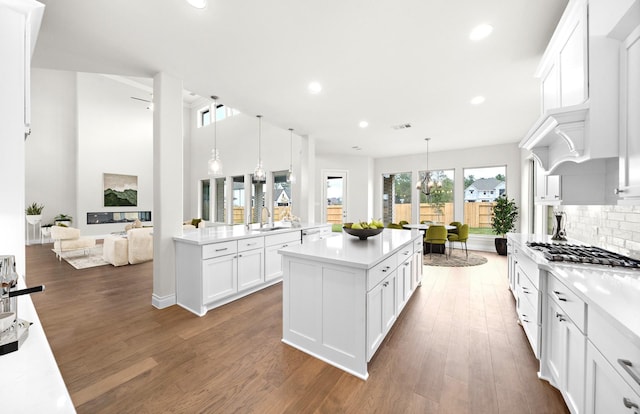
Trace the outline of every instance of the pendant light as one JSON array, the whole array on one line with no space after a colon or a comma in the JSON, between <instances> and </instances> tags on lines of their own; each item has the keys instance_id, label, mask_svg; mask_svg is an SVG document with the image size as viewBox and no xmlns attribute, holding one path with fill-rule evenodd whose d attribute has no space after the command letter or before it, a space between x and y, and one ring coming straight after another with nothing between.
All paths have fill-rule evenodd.
<instances>
[{"instance_id":1,"label":"pendant light","mask_svg":"<svg viewBox=\"0 0 640 414\"><path fill-rule=\"evenodd\" d=\"M296 178L293 172L292 167L292 162L293 156L292 158L293 148L293 141L292 136L293 128L289 128L290 134L290 164L289 169L287 175L287 182L293 184L296 182Z\"/></svg>"},{"instance_id":2,"label":"pendant light","mask_svg":"<svg viewBox=\"0 0 640 414\"><path fill-rule=\"evenodd\" d=\"M254 171L254 179L257 181L266 181L266 174L262 164L261 153L261 121L262 115L257 115L259 125L258 144L258 163Z\"/></svg>"},{"instance_id":3,"label":"pendant light","mask_svg":"<svg viewBox=\"0 0 640 414\"><path fill-rule=\"evenodd\" d=\"M217 148L217 102L218 96L212 96L213 104L210 110L210 114L213 118L214 142L214 147L211 152L211 157L208 162L208 172L210 176L214 177L218 177L223 175L223 166L219 156L219 152Z\"/></svg>"},{"instance_id":4,"label":"pendant light","mask_svg":"<svg viewBox=\"0 0 640 414\"><path fill-rule=\"evenodd\" d=\"M429 168L429 142L431 138L428 137L424 139L427 143L427 159L425 175L423 180L416 185L416 189L420 191L427 196L429 196L432 183L429 182L429 175L430 177Z\"/></svg>"}]
</instances>

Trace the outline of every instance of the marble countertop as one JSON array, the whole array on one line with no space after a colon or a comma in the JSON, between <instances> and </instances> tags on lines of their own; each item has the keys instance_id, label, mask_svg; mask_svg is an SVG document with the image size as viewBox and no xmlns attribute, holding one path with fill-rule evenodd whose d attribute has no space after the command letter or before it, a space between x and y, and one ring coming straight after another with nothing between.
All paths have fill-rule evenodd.
<instances>
[{"instance_id":1,"label":"marble countertop","mask_svg":"<svg viewBox=\"0 0 640 414\"><path fill-rule=\"evenodd\" d=\"M418 230L385 229L378 235L370 237L366 240L359 240L358 238L345 233L337 233L335 237L331 237L311 243L293 246L278 250L281 255L294 257L366 269L372 267L411 242L416 238L422 237L422 233Z\"/></svg>"},{"instance_id":2,"label":"marble countertop","mask_svg":"<svg viewBox=\"0 0 640 414\"><path fill-rule=\"evenodd\" d=\"M590 306L594 306L600 310L629 334L629 338L640 346L640 270L590 264L567 264L547 261L541 252L527 247L526 241L551 241L549 237L534 236L525 234L508 234L509 239L520 244L522 251L535 261L541 269L552 273ZM585 244L570 240L566 243L577 244Z\"/></svg>"},{"instance_id":3,"label":"marble countertop","mask_svg":"<svg viewBox=\"0 0 640 414\"><path fill-rule=\"evenodd\" d=\"M0 412L7 413L46 413L57 414L76 413L75 409L32 302L30 295L23 295L18 297L18 318L33 323L30 327L28 336L18 351L0 356L0 389L5 390L5 396L0 403ZM20 283L20 287L24 287L24 283Z\"/></svg>"},{"instance_id":4,"label":"marble countertop","mask_svg":"<svg viewBox=\"0 0 640 414\"><path fill-rule=\"evenodd\" d=\"M259 225L253 224L251 228L247 229L245 225L225 225L202 228L185 231L182 235L173 237L174 241L178 242L201 245L224 241L236 240L253 237L265 236L322 227L330 226L330 224L323 223L317 224L301 223L294 226L290 223L277 222L272 225L278 229L265 231L259 231Z\"/></svg>"}]
</instances>

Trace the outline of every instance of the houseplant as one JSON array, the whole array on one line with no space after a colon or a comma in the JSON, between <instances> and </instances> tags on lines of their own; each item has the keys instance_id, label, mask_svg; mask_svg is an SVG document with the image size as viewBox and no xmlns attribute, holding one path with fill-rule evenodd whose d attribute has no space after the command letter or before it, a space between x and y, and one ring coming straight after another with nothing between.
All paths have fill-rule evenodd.
<instances>
[{"instance_id":1,"label":"houseplant","mask_svg":"<svg viewBox=\"0 0 640 414\"><path fill-rule=\"evenodd\" d=\"M40 205L35 202L25 208L26 219L29 224L34 225L40 222L42 218L42 212L44 208L44 205Z\"/></svg>"},{"instance_id":2,"label":"houseplant","mask_svg":"<svg viewBox=\"0 0 640 414\"><path fill-rule=\"evenodd\" d=\"M70 226L72 222L72 216L64 214L58 214L54 219L55 224L57 225Z\"/></svg>"},{"instance_id":3,"label":"houseplant","mask_svg":"<svg viewBox=\"0 0 640 414\"><path fill-rule=\"evenodd\" d=\"M518 207L517 207L514 199L509 200L506 194L503 194L496 199L496 204L493 208L492 223L492 229L494 233L500 237L495 238L495 245L497 253L501 255L507 255L507 241L504 235L515 228L515 222L518 216Z\"/></svg>"}]
</instances>

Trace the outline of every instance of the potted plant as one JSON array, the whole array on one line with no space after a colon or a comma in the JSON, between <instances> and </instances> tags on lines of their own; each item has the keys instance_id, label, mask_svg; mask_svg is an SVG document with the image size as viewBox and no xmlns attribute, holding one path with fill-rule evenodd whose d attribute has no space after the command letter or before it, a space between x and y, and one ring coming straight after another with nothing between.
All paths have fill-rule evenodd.
<instances>
[{"instance_id":1,"label":"potted plant","mask_svg":"<svg viewBox=\"0 0 640 414\"><path fill-rule=\"evenodd\" d=\"M25 208L26 219L29 224L34 225L40 222L42 218L42 212L44 208L44 205L40 205L35 202Z\"/></svg>"},{"instance_id":2,"label":"potted plant","mask_svg":"<svg viewBox=\"0 0 640 414\"><path fill-rule=\"evenodd\" d=\"M54 219L54 221L56 225L60 225L68 227L71 225L72 221L72 216L64 214L58 214Z\"/></svg>"},{"instance_id":3,"label":"potted plant","mask_svg":"<svg viewBox=\"0 0 640 414\"><path fill-rule=\"evenodd\" d=\"M494 233L500 237L495 238L495 245L497 253L501 255L507 255L507 241L505 237L506 234L515 228L515 222L518 216L518 207L517 207L514 199L509 200L505 193L496 199L496 204L493 208L492 223L492 229Z\"/></svg>"}]
</instances>

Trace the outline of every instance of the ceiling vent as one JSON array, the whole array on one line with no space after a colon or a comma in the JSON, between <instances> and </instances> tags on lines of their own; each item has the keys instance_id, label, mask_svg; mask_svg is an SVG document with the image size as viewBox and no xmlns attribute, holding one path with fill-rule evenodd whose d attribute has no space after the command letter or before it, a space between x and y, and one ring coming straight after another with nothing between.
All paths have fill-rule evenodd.
<instances>
[{"instance_id":1,"label":"ceiling vent","mask_svg":"<svg viewBox=\"0 0 640 414\"><path fill-rule=\"evenodd\" d=\"M402 123L404 124L395 125L391 127L395 130L399 130L404 129L411 128L412 125L409 123Z\"/></svg>"}]
</instances>

